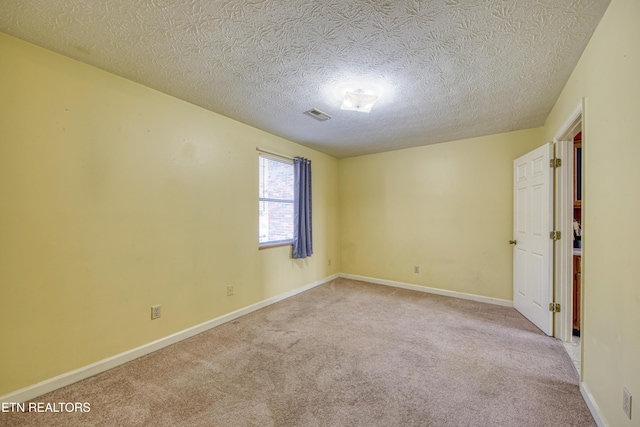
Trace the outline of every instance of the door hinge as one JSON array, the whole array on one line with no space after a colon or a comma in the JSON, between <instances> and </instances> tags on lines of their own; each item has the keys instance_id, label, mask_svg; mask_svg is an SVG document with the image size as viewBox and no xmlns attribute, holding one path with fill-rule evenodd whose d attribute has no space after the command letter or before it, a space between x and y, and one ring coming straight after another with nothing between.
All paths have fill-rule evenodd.
<instances>
[{"instance_id":1,"label":"door hinge","mask_svg":"<svg viewBox=\"0 0 640 427\"><path fill-rule=\"evenodd\" d=\"M550 167L552 168L556 168L561 166L562 164L562 162L560 158L552 158L554 159L550 159Z\"/></svg>"},{"instance_id":2,"label":"door hinge","mask_svg":"<svg viewBox=\"0 0 640 427\"><path fill-rule=\"evenodd\" d=\"M559 231L551 231L550 234L550 239L556 241L560 240L561 238L561 232Z\"/></svg>"},{"instance_id":3,"label":"door hinge","mask_svg":"<svg viewBox=\"0 0 640 427\"><path fill-rule=\"evenodd\" d=\"M556 313L558 313L561 311L559 302L558 303L553 302L549 304L549 311Z\"/></svg>"}]
</instances>

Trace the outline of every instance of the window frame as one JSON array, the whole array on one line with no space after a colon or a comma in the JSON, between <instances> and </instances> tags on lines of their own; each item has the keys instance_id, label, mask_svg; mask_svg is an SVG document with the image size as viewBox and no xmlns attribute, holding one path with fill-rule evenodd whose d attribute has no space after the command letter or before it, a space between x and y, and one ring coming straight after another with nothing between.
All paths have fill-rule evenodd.
<instances>
[{"instance_id":1,"label":"window frame","mask_svg":"<svg viewBox=\"0 0 640 427\"><path fill-rule=\"evenodd\" d=\"M293 178L293 158L291 158L263 151L258 151L258 213L259 217L258 224L258 241L259 249L264 249L283 246L289 246L293 244L293 215L291 219L291 225L292 233L290 239L272 240L261 242L260 239L260 232L261 228L260 215L261 210L260 205L263 202L282 203L291 204L293 210L294 205L293 192L294 191L293 182L291 187L292 195L292 199L284 199L268 197L262 197L260 191L264 184L263 177L260 172L261 168L260 163L263 159L271 161L275 161L292 166L291 167L291 173Z\"/></svg>"}]
</instances>

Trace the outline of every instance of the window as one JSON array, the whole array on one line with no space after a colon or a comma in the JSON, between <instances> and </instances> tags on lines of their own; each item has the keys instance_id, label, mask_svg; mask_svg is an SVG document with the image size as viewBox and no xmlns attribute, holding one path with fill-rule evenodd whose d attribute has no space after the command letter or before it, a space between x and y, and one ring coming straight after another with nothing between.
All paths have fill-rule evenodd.
<instances>
[{"instance_id":1,"label":"window","mask_svg":"<svg viewBox=\"0 0 640 427\"><path fill-rule=\"evenodd\" d=\"M259 158L259 242L260 246L291 243L293 239L294 205L294 171L292 161L260 153Z\"/></svg>"}]
</instances>

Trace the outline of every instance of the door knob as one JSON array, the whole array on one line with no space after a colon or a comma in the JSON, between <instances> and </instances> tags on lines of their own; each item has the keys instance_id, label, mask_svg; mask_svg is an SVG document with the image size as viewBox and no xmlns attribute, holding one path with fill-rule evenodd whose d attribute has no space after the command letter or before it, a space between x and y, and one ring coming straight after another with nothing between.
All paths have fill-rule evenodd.
<instances>
[{"instance_id":1,"label":"door knob","mask_svg":"<svg viewBox=\"0 0 640 427\"><path fill-rule=\"evenodd\" d=\"M516 245L517 243L517 241L515 240L509 240L509 244Z\"/></svg>"}]
</instances>

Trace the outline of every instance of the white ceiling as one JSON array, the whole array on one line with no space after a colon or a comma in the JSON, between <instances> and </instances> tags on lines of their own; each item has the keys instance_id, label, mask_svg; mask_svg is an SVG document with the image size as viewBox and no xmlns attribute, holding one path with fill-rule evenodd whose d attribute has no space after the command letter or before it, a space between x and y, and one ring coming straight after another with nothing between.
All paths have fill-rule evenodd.
<instances>
[{"instance_id":1,"label":"white ceiling","mask_svg":"<svg viewBox=\"0 0 640 427\"><path fill-rule=\"evenodd\" d=\"M540 126L542 125L610 1L604 0L232 0L4 0L0 2L0 27L1 31L174 96L255 127L338 157L361 155ZM348 87L379 90L379 100L370 113L340 110L341 92ZM322 122L302 113L314 107L334 117Z\"/></svg>"}]
</instances>

